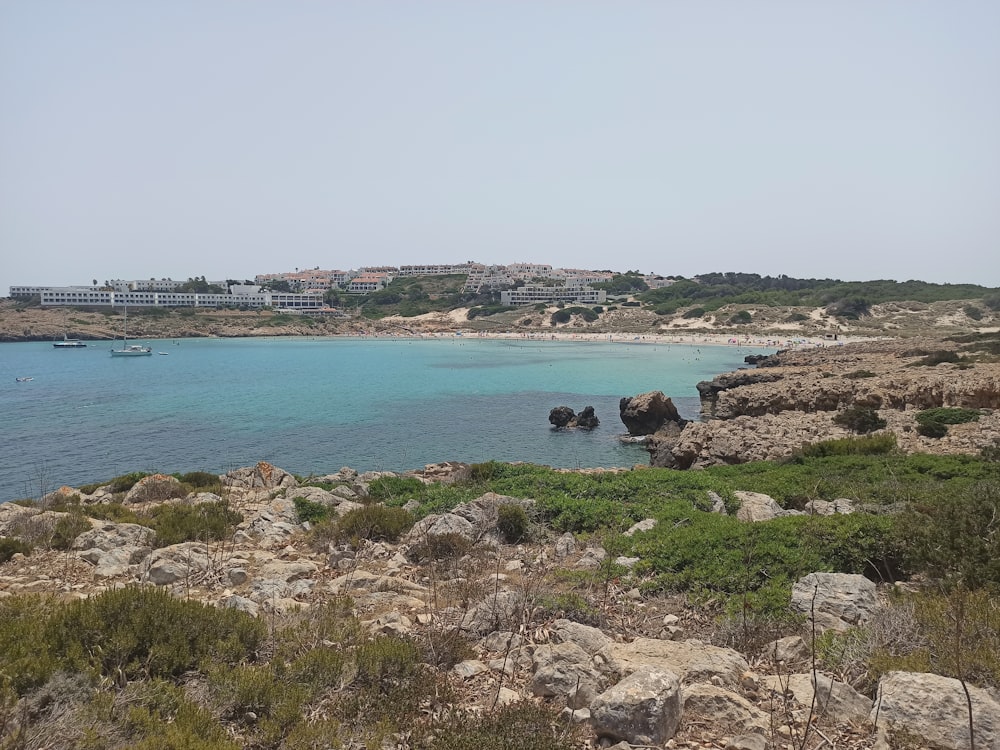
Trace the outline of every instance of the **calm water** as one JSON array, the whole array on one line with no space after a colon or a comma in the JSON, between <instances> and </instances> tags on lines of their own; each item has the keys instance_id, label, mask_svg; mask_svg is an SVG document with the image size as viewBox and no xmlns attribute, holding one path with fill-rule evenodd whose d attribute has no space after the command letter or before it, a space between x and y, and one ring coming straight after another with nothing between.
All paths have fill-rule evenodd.
<instances>
[{"instance_id":1,"label":"calm water","mask_svg":"<svg viewBox=\"0 0 1000 750\"><path fill-rule=\"evenodd\" d=\"M361 470L407 470L440 461L522 460L561 467L628 466L649 460L642 448L620 444L619 398L658 389L671 396L684 416L695 418L698 410L696 382L741 366L744 355L761 349L597 342L505 341L452 337L428 340L346 339L194 339L151 341L154 351L169 354L133 359L110 358L106 342L78 350L56 350L48 343L0 344L0 415L3 467L0 477L0 501L37 496L62 484L78 485L135 470L219 472L265 460L297 474L326 474L346 465ZM546 419L551 408L564 404L578 411L591 404L603 424L593 432L553 432ZM14 379L27 376L34 380L20 384Z\"/></svg>"}]
</instances>

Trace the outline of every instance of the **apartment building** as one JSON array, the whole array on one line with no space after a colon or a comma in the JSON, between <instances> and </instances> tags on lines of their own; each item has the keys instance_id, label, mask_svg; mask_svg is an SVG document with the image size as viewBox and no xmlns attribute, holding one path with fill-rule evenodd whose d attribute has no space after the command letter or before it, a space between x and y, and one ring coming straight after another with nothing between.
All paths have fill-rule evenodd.
<instances>
[{"instance_id":1,"label":"apartment building","mask_svg":"<svg viewBox=\"0 0 1000 750\"><path fill-rule=\"evenodd\" d=\"M606 301L606 290L598 290L584 285L568 284L564 286L527 285L511 290L502 290L500 294L501 304L509 306L520 306L540 303L571 302L582 304L600 304Z\"/></svg>"}]
</instances>

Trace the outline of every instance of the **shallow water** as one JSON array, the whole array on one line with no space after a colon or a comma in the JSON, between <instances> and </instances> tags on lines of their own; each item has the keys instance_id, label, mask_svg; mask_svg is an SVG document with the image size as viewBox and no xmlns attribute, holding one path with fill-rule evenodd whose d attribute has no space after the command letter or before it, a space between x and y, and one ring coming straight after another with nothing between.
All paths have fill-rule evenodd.
<instances>
[{"instance_id":1,"label":"shallow water","mask_svg":"<svg viewBox=\"0 0 1000 750\"><path fill-rule=\"evenodd\" d=\"M619 398L658 389L672 397L684 417L698 417L697 382L739 367L747 354L771 350L733 346L487 339L452 337L437 339L274 338L153 340L154 356L131 359L110 358L107 342L76 350L57 350L47 343L0 344L0 423L3 429L3 471L0 480L0 501L36 496L64 484L77 485L136 470L219 472L265 460L297 474L326 474L344 466L365 470L407 470L440 461L527 461L559 467L627 466L648 461L642 448L619 443L624 429L617 414ZM603 424L593 432L552 430L547 420L550 409L561 404L578 411L591 404Z\"/></svg>"}]
</instances>

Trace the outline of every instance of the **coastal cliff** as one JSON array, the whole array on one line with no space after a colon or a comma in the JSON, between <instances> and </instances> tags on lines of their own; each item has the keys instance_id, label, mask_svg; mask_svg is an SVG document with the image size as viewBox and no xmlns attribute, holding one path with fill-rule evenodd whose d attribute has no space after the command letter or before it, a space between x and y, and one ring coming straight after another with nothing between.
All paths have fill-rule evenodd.
<instances>
[{"instance_id":1,"label":"coastal cliff","mask_svg":"<svg viewBox=\"0 0 1000 750\"><path fill-rule=\"evenodd\" d=\"M757 369L724 374L698 385L704 421L689 423L679 435L654 435L648 443L652 466L684 468L784 458L800 450L806 444L852 436L854 432L836 421L838 414L854 406L875 409L902 451L944 454L976 453L1000 441L1000 363L997 334L944 339L888 340L828 346L781 352L760 362ZM917 417L922 411L943 408L979 410L976 420L950 426L943 435L932 437L919 433Z\"/></svg>"}]
</instances>

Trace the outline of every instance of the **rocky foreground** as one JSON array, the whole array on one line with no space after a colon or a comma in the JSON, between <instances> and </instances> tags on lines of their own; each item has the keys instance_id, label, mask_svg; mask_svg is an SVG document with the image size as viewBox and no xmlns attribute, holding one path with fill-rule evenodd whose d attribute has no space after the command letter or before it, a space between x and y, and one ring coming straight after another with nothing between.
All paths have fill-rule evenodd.
<instances>
[{"instance_id":1,"label":"rocky foreground","mask_svg":"<svg viewBox=\"0 0 1000 750\"><path fill-rule=\"evenodd\" d=\"M0 597L39 591L79 600L127 584L165 589L180 598L236 609L271 622L347 594L362 625L369 633L428 638L455 632L472 645L471 653L443 671L464 711L489 712L507 704L531 700L560 708L574 739L564 747L765 749L891 747L906 738L907 747L968 748L967 698L960 681L932 674L892 672L882 677L873 700L834 675L815 670L815 639L828 629L842 630L878 619L886 592L862 576L826 573L809 574L795 585L791 606L807 618L802 629L747 653L719 644L711 617L682 599L644 596L627 574L635 559L610 560L599 540L541 531L532 543L508 544L497 530L501 506L532 507L534 500L487 493L446 513L426 516L398 541L314 546L295 508L294 497L327 507L340 517L361 507L377 474L360 475L348 469L317 479L333 489L302 485L282 469L263 463L222 476L227 502L243 516L230 538L214 543L188 542L152 549L153 530L137 524L94 521L73 539L67 551L16 555L0 568ZM557 615L536 603L558 576L594 575L599 627ZM969 686L977 748L1000 748L1000 694ZM0 507L0 536L27 536L55 526L66 514L7 503ZM457 538L475 548L447 572L415 561L414 548L430 539ZM42 707L32 703L35 741L18 747L77 747L52 741L57 728L68 738L73 732L57 722L69 708L51 696ZM170 496L177 479L156 474L142 480L116 501L138 509L158 504L148 498ZM781 511L765 497L744 492L739 517L749 524ZM106 486L86 495L67 487L46 498L42 508L75 495L84 506L111 502L113 493ZM419 474L426 481L450 481L470 467L444 464ZM219 495L200 493L168 502L194 504L219 501ZM20 714L14 710L2 731L17 737ZM626 532L639 535L656 524L649 518ZM813 512L850 512L846 501ZM395 736L381 747L409 747L405 737ZM614 578L599 575L614 561ZM369 746L348 740L344 747Z\"/></svg>"}]
</instances>

